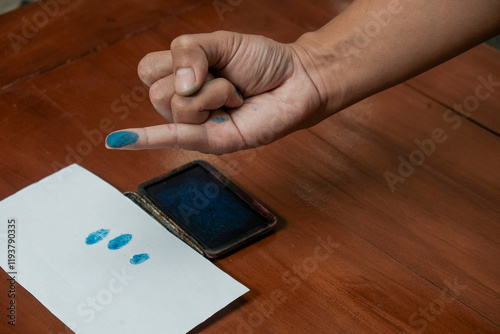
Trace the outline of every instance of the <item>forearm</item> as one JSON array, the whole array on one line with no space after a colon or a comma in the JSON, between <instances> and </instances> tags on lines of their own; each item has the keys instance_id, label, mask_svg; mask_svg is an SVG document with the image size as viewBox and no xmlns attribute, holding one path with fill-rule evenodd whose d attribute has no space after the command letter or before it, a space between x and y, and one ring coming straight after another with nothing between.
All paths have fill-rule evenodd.
<instances>
[{"instance_id":1,"label":"forearm","mask_svg":"<svg viewBox=\"0 0 500 334\"><path fill-rule=\"evenodd\" d=\"M318 31L305 34L294 44L301 60L315 83L324 103L326 113L331 114L348 106L366 97L405 80L451 58L500 32L500 0L464 0L460 1L444 0L419 1L415 0L357 0L346 10ZM332 92L332 87L337 87L337 92Z\"/></svg>"}]
</instances>

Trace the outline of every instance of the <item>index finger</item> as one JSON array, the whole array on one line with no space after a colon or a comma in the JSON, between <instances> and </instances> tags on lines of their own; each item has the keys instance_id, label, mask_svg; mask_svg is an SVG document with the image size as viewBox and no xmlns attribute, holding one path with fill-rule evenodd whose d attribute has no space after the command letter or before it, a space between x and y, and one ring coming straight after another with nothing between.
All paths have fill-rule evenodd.
<instances>
[{"instance_id":1,"label":"index finger","mask_svg":"<svg viewBox=\"0 0 500 334\"><path fill-rule=\"evenodd\" d=\"M195 150L204 153L210 153L219 154L232 152L241 148L242 138L239 132L230 120L230 116L221 112L211 118L202 124L187 124L179 123L158 125L149 127L128 129L111 133L106 139L106 147L113 149L138 150L143 149L168 148L180 148L190 150ZM228 121L221 121L224 117Z\"/></svg>"}]
</instances>

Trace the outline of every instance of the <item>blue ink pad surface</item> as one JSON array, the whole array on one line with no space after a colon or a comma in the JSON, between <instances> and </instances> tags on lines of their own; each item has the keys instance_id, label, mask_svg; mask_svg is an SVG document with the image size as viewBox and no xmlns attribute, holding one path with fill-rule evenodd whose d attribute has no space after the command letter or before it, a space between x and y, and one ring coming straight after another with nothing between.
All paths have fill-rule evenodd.
<instances>
[{"instance_id":1,"label":"blue ink pad surface","mask_svg":"<svg viewBox=\"0 0 500 334\"><path fill-rule=\"evenodd\" d=\"M276 217L205 161L194 161L169 173L139 185L138 193L149 200L159 210L173 222L175 226L168 229L185 241L190 241L203 250L204 255L208 257L216 257L247 242L251 239L268 231L276 225Z\"/></svg>"}]
</instances>

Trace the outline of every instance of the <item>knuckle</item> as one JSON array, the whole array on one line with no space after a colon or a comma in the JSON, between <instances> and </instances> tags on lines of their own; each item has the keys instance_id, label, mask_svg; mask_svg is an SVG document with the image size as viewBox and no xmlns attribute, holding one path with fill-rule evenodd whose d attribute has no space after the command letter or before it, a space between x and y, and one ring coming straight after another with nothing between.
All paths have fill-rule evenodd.
<instances>
[{"instance_id":1,"label":"knuckle","mask_svg":"<svg viewBox=\"0 0 500 334\"><path fill-rule=\"evenodd\" d=\"M157 76L157 69L158 67L156 63L158 58L157 53L159 52L152 52L143 57L139 62L137 66L137 70L139 77L145 83L150 86L155 80L155 76Z\"/></svg>"},{"instance_id":2,"label":"knuckle","mask_svg":"<svg viewBox=\"0 0 500 334\"><path fill-rule=\"evenodd\" d=\"M181 35L175 38L171 43L171 49L180 49L189 48L193 46L195 44L193 36L184 34L186 35Z\"/></svg>"},{"instance_id":3,"label":"knuckle","mask_svg":"<svg viewBox=\"0 0 500 334\"><path fill-rule=\"evenodd\" d=\"M184 111L184 112L190 107L191 103L191 98L178 95L174 95L172 98L171 103L172 111L176 113L180 111Z\"/></svg>"},{"instance_id":4,"label":"knuckle","mask_svg":"<svg viewBox=\"0 0 500 334\"><path fill-rule=\"evenodd\" d=\"M138 76L142 79L149 79L149 78L151 75L151 70L146 58L143 58L139 63L137 68Z\"/></svg>"},{"instance_id":5,"label":"knuckle","mask_svg":"<svg viewBox=\"0 0 500 334\"><path fill-rule=\"evenodd\" d=\"M165 97L165 92L161 85L155 83L151 85L149 92L150 101L151 101L153 105L160 105L164 103Z\"/></svg>"},{"instance_id":6,"label":"knuckle","mask_svg":"<svg viewBox=\"0 0 500 334\"><path fill-rule=\"evenodd\" d=\"M212 33L212 36L215 36L213 37L223 40L229 40L233 38L236 34L236 33L224 30L217 30Z\"/></svg>"},{"instance_id":7,"label":"knuckle","mask_svg":"<svg viewBox=\"0 0 500 334\"><path fill-rule=\"evenodd\" d=\"M223 84L223 89L228 92L233 92L235 91L235 87L234 86L231 82L227 80L223 80L222 86Z\"/></svg>"}]
</instances>

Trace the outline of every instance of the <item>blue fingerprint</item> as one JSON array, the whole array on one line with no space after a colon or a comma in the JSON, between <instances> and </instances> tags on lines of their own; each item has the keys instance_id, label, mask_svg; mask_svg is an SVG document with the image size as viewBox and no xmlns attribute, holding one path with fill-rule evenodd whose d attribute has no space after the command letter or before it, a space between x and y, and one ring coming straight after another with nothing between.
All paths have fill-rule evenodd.
<instances>
[{"instance_id":1,"label":"blue fingerprint","mask_svg":"<svg viewBox=\"0 0 500 334\"><path fill-rule=\"evenodd\" d=\"M130 234L123 234L109 241L108 245L108 249L112 250L116 250L121 248L128 244L132 238L132 235Z\"/></svg>"},{"instance_id":2,"label":"blue fingerprint","mask_svg":"<svg viewBox=\"0 0 500 334\"><path fill-rule=\"evenodd\" d=\"M111 133L106 139L106 144L111 148L119 148L133 144L137 142L139 138L138 134L132 131L119 131L117 132Z\"/></svg>"},{"instance_id":3,"label":"blue fingerprint","mask_svg":"<svg viewBox=\"0 0 500 334\"><path fill-rule=\"evenodd\" d=\"M131 264L136 265L144 262L150 258L148 254L146 253L141 253L143 254L138 254L134 255L130 261Z\"/></svg>"},{"instance_id":4,"label":"blue fingerprint","mask_svg":"<svg viewBox=\"0 0 500 334\"><path fill-rule=\"evenodd\" d=\"M110 230L108 229L100 229L100 230L90 233L86 239L86 243L87 245L91 245L96 243L106 238L109 233Z\"/></svg>"}]
</instances>

